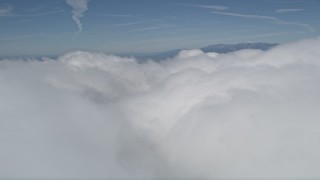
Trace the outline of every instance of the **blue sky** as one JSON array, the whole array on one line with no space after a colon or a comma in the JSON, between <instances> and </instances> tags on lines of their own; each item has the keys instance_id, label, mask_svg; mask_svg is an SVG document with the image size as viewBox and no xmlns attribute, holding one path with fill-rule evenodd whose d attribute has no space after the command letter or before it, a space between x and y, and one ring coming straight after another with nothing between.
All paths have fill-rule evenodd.
<instances>
[{"instance_id":1,"label":"blue sky","mask_svg":"<svg viewBox=\"0 0 320 180\"><path fill-rule=\"evenodd\" d=\"M320 20L320 0L261 0L257 1L249 0L160 0L66 0L0 0L0 56L45 55L55 55L74 50L87 50L111 53L121 53L140 52L145 53L156 52L179 48L199 48L210 44L223 43L254 42L285 42L319 36Z\"/></svg>"}]
</instances>

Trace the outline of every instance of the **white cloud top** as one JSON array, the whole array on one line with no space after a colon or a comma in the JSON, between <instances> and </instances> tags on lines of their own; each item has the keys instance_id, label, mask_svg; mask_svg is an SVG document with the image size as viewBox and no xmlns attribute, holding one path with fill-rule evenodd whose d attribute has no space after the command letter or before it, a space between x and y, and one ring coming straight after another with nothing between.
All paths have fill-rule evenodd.
<instances>
[{"instance_id":1,"label":"white cloud top","mask_svg":"<svg viewBox=\"0 0 320 180\"><path fill-rule=\"evenodd\" d=\"M265 52L257 50L243 50L227 54L205 53L199 50L181 51L177 57L156 63L152 61L140 63L131 58L123 58L111 55L78 51L65 54L57 59L27 60L0 60L0 175L4 178L83 178L87 179L100 178L166 178L170 177L189 178L251 178L255 179L270 178L299 178L303 179L319 177L320 147L319 141L320 135L320 93L320 39L316 38L283 45Z\"/></svg>"}]
</instances>

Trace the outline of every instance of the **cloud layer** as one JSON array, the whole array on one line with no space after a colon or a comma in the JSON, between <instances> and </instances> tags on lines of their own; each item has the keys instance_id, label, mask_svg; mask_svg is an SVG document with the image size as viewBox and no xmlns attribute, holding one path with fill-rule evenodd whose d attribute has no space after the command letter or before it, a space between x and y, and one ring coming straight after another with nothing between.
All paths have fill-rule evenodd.
<instances>
[{"instance_id":1,"label":"cloud layer","mask_svg":"<svg viewBox=\"0 0 320 180\"><path fill-rule=\"evenodd\" d=\"M78 33L81 33L83 28L82 29L82 24L80 20L80 19L83 15L84 12L87 11L88 8L87 5L89 1L90 0L66 0L67 4L71 6L72 7L72 11L71 11L73 15L72 18L76 23L78 27L79 30Z\"/></svg>"},{"instance_id":2,"label":"cloud layer","mask_svg":"<svg viewBox=\"0 0 320 180\"><path fill-rule=\"evenodd\" d=\"M157 63L153 61L138 63L134 58L124 58L111 55L78 51L66 54L56 59L0 60L0 178L164 178L168 177L193 178L307 178L320 177L319 167L320 163L320 121L320 84L320 39L316 38L283 45L265 52L257 50L243 50L227 54L205 53L199 50L181 51L177 57Z\"/></svg>"}]
</instances>

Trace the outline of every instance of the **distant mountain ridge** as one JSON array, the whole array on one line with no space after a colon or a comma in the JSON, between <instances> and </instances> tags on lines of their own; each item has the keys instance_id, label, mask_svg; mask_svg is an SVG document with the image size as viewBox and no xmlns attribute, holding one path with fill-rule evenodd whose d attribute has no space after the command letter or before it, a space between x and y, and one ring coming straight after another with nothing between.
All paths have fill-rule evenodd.
<instances>
[{"instance_id":1,"label":"distant mountain ridge","mask_svg":"<svg viewBox=\"0 0 320 180\"><path fill-rule=\"evenodd\" d=\"M258 42L256 43L247 43L227 44L215 44L200 48L203 52L207 53L208 52L225 53L232 52L245 49L255 49L262 50L264 51L272 48L280 44L276 43L270 43ZM167 51L153 54L145 55L141 55L135 56L136 58L141 59L150 59L159 60L173 57L177 55L182 49L175 49L173 50Z\"/></svg>"},{"instance_id":2,"label":"distant mountain ridge","mask_svg":"<svg viewBox=\"0 0 320 180\"><path fill-rule=\"evenodd\" d=\"M270 43L258 42L256 43L248 43L226 44L215 44L200 48L199 49L206 53L208 52L225 53L232 52L244 49L257 49L262 50L264 51L272 48L280 44L276 43ZM175 49L171 50L157 53L134 53L114 54L116 55L124 57L134 57L139 60L143 61L148 59L152 59L156 61L174 57L175 56L183 49ZM24 59L28 58L33 59L40 59L43 57L49 57L55 59L60 55L43 56L45 55L25 55L23 56L0 56L0 60L5 59L13 59L11 60L20 59Z\"/></svg>"},{"instance_id":3,"label":"distant mountain ridge","mask_svg":"<svg viewBox=\"0 0 320 180\"><path fill-rule=\"evenodd\" d=\"M201 48L200 49L204 52L209 52L226 53L236 51L244 49L254 49L265 50L263 51L270 49L275 46L279 44L275 43L263 43L260 42L256 43L247 43L229 44L217 44L211 45Z\"/></svg>"}]
</instances>

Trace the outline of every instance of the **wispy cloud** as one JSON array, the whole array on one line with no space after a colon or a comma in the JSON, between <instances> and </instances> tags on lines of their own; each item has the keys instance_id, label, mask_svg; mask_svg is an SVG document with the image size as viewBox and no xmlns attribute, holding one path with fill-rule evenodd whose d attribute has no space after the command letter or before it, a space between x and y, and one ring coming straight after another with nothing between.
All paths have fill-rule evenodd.
<instances>
[{"instance_id":1,"label":"wispy cloud","mask_svg":"<svg viewBox=\"0 0 320 180\"><path fill-rule=\"evenodd\" d=\"M262 38L269 37L280 36L292 34L304 34L304 32L294 31L292 32L278 32L266 33L260 34L250 35L245 38L251 38L249 39L256 38Z\"/></svg>"},{"instance_id":2,"label":"wispy cloud","mask_svg":"<svg viewBox=\"0 0 320 180\"><path fill-rule=\"evenodd\" d=\"M48 15L61 13L66 12L62 9L56 9L49 11L46 10L46 11L43 10L42 12L26 13L18 13L18 14L13 12L14 7L12 5L6 4L0 4L0 18L1 16L10 17L31 17L44 16Z\"/></svg>"},{"instance_id":3,"label":"wispy cloud","mask_svg":"<svg viewBox=\"0 0 320 180\"><path fill-rule=\"evenodd\" d=\"M273 2L282 3L292 4L295 3L318 3L318 0L278 0Z\"/></svg>"},{"instance_id":4,"label":"wispy cloud","mask_svg":"<svg viewBox=\"0 0 320 180\"><path fill-rule=\"evenodd\" d=\"M130 22L117 24L113 24L113 25L109 27L120 27L133 26L135 25L146 24L154 21L141 21L139 22Z\"/></svg>"},{"instance_id":5,"label":"wispy cloud","mask_svg":"<svg viewBox=\"0 0 320 180\"><path fill-rule=\"evenodd\" d=\"M42 12L30 14L12 14L9 16L16 17L31 17L44 16L48 15L57 14L65 12L65 11L61 9L59 10L55 10L46 12Z\"/></svg>"},{"instance_id":6,"label":"wispy cloud","mask_svg":"<svg viewBox=\"0 0 320 180\"><path fill-rule=\"evenodd\" d=\"M227 6L217 5L212 5L196 4L184 4L182 5L196 7L201 8L215 10L225 10L229 8Z\"/></svg>"},{"instance_id":7,"label":"wispy cloud","mask_svg":"<svg viewBox=\"0 0 320 180\"><path fill-rule=\"evenodd\" d=\"M273 23L277 24L288 25L299 26L307 29L312 32L315 31L314 27L308 24L295 22L291 22L282 20L276 17L270 16L255 15L247 14L230 13L224 12L219 12L213 11L215 12L211 12L211 13L223 15L229 16L233 16L243 18L260 19L262 19L270 21Z\"/></svg>"},{"instance_id":8,"label":"wispy cloud","mask_svg":"<svg viewBox=\"0 0 320 180\"><path fill-rule=\"evenodd\" d=\"M128 18L141 17L145 15L140 14L100 14L103 16L114 17L124 18Z\"/></svg>"},{"instance_id":9,"label":"wispy cloud","mask_svg":"<svg viewBox=\"0 0 320 180\"><path fill-rule=\"evenodd\" d=\"M131 27L129 28L136 26L143 26L150 25L154 24L152 25L156 24L158 25L162 23L162 20L144 20L146 21L141 21L131 22L133 21L121 23L108 25L107 27L114 28L120 28Z\"/></svg>"},{"instance_id":10,"label":"wispy cloud","mask_svg":"<svg viewBox=\"0 0 320 180\"><path fill-rule=\"evenodd\" d=\"M8 4L0 4L0 16L9 16L11 13L13 9L13 6L12 6Z\"/></svg>"},{"instance_id":11,"label":"wispy cloud","mask_svg":"<svg viewBox=\"0 0 320 180\"><path fill-rule=\"evenodd\" d=\"M254 15L242 14L233 13L221 12L211 12L211 13L223 15L232 16L246 18L262 19L271 20L278 20L278 18L269 16Z\"/></svg>"},{"instance_id":12,"label":"wispy cloud","mask_svg":"<svg viewBox=\"0 0 320 180\"><path fill-rule=\"evenodd\" d=\"M77 35L82 32L82 24L80 20L81 17L83 17L83 13L88 9L87 5L89 1L90 0L66 0L67 4L68 4L72 7L72 11L71 11L73 15L72 18L75 22L77 25L79 30L78 31L76 35Z\"/></svg>"},{"instance_id":13,"label":"wispy cloud","mask_svg":"<svg viewBox=\"0 0 320 180\"><path fill-rule=\"evenodd\" d=\"M274 12L279 13L283 13L296 12L304 11L304 9L278 9Z\"/></svg>"},{"instance_id":14,"label":"wispy cloud","mask_svg":"<svg viewBox=\"0 0 320 180\"><path fill-rule=\"evenodd\" d=\"M0 37L0 41L10 41L23 39L32 38L45 37L48 35L46 34L25 34L21 35L1 35Z\"/></svg>"},{"instance_id":15,"label":"wispy cloud","mask_svg":"<svg viewBox=\"0 0 320 180\"><path fill-rule=\"evenodd\" d=\"M310 30L308 31L314 32L315 30L315 28L309 24L295 22L291 22L280 20L276 21L273 23L285 25L290 25L304 27L304 28Z\"/></svg>"},{"instance_id":16,"label":"wispy cloud","mask_svg":"<svg viewBox=\"0 0 320 180\"><path fill-rule=\"evenodd\" d=\"M147 31L156 31L162 29L167 29L165 30L170 29L176 27L176 26L168 24L164 24L160 25L154 26L149 26L137 29L131 30L133 32L137 32L144 31L142 32ZM164 34L164 32L161 32L161 34Z\"/></svg>"}]
</instances>

